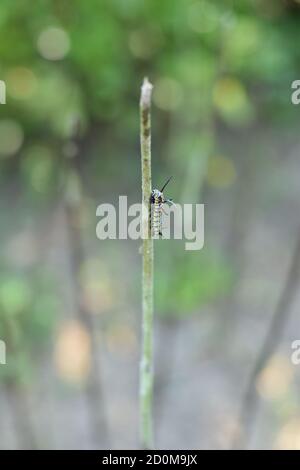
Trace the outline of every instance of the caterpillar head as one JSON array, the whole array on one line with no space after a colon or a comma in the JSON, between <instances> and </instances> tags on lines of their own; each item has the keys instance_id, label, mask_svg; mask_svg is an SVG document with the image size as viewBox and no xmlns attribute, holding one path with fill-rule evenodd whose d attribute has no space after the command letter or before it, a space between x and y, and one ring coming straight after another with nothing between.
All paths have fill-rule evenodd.
<instances>
[{"instance_id":1,"label":"caterpillar head","mask_svg":"<svg viewBox=\"0 0 300 470\"><path fill-rule=\"evenodd\" d=\"M157 202L155 203L163 204L165 202L164 193L157 189L153 189L151 193L151 203Z\"/></svg>"},{"instance_id":2,"label":"caterpillar head","mask_svg":"<svg viewBox=\"0 0 300 470\"><path fill-rule=\"evenodd\" d=\"M172 177L173 176L169 177L165 184L163 186L161 190L156 189L152 190L150 199L151 203L158 202L156 203L162 204L166 202L172 201L170 200L166 200L164 196L163 192L165 188L170 181Z\"/></svg>"}]
</instances>

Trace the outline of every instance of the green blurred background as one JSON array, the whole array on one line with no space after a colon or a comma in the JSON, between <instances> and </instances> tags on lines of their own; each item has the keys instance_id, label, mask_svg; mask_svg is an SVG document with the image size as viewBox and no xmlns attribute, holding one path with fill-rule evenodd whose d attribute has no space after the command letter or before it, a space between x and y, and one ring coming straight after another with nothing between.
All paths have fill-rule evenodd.
<instances>
[{"instance_id":1,"label":"green blurred background","mask_svg":"<svg viewBox=\"0 0 300 470\"><path fill-rule=\"evenodd\" d=\"M0 77L7 85L7 104L0 106L0 336L7 344L7 365L0 365L0 447L4 449L27 448L135 448L138 444L138 372L141 316L141 262L138 241L99 241L96 237L96 207L103 202L117 203L120 194L127 194L131 202L141 201L138 103L141 83L146 74L154 85L152 115L153 149L152 165L154 187L160 187L169 175L174 175L167 194L177 202L205 202L205 248L200 252L187 252L180 241L155 242L155 439L157 448L231 448L236 434L245 436L238 446L254 448L300 448L300 370L290 362L291 342L300 336L296 288L286 289L286 279L290 264L296 257L295 248L299 230L299 109L291 104L291 82L300 78L300 3L296 0L91 0L86 2L77 0L2 0L0 7ZM275 341L252 385L256 419L243 418L243 392L269 330ZM272 319L282 293L286 296L278 335L272 333Z\"/></svg>"}]
</instances>

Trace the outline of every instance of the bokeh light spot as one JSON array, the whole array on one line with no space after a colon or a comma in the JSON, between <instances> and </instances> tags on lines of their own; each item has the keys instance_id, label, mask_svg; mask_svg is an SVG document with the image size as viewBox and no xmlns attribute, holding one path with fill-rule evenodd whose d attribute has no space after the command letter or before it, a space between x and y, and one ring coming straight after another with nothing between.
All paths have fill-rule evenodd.
<instances>
[{"instance_id":1,"label":"bokeh light spot","mask_svg":"<svg viewBox=\"0 0 300 470\"><path fill-rule=\"evenodd\" d=\"M57 370L60 376L67 381L74 383L80 383L84 382L90 370L91 352L90 336L87 331L81 323L75 320L72 320L62 325L58 333L55 346L54 359Z\"/></svg>"},{"instance_id":2,"label":"bokeh light spot","mask_svg":"<svg viewBox=\"0 0 300 470\"><path fill-rule=\"evenodd\" d=\"M183 98L183 92L180 83L172 78L167 77L163 77L158 79L155 85L153 92L153 100L157 107L165 111L172 111L177 109L181 103Z\"/></svg>"},{"instance_id":3,"label":"bokeh light spot","mask_svg":"<svg viewBox=\"0 0 300 470\"><path fill-rule=\"evenodd\" d=\"M101 314L106 312L115 306L117 301L115 293L120 287L116 285L116 281L113 281L106 269L106 267L97 261L89 259L82 264L80 272L80 280L82 287L82 293L81 300L82 304L87 311L92 314Z\"/></svg>"},{"instance_id":4,"label":"bokeh light spot","mask_svg":"<svg viewBox=\"0 0 300 470\"><path fill-rule=\"evenodd\" d=\"M70 49L70 40L67 32L60 28L54 27L49 27L41 32L38 38L37 42L37 46L38 50L42 56L46 59L51 60L63 60L68 53Z\"/></svg>"},{"instance_id":5,"label":"bokeh light spot","mask_svg":"<svg viewBox=\"0 0 300 470\"><path fill-rule=\"evenodd\" d=\"M300 417L293 417L282 427L276 440L275 448L279 450L300 450Z\"/></svg>"},{"instance_id":6,"label":"bokeh light spot","mask_svg":"<svg viewBox=\"0 0 300 470\"><path fill-rule=\"evenodd\" d=\"M15 99L27 99L31 97L34 93L37 87L37 80L35 75L32 70L24 67L16 67L12 68L7 72L6 79L8 93Z\"/></svg>"},{"instance_id":7,"label":"bokeh light spot","mask_svg":"<svg viewBox=\"0 0 300 470\"><path fill-rule=\"evenodd\" d=\"M22 162L22 169L24 172L25 176L34 190L40 193L46 193L51 187L53 183L54 167L53 155L51 149L43 145L36 144L28 148Z\"/></svg>"},{"instance_id":8,"label":"bokeh light spot","mask_svg":"<svg viewBox=\"0 0 300 470\"><path fill-rule=\"evenodd\" d=\"M114 306L115 300L115 296L111 284L108 279L101 279L100 281L96 279L89 279L84 283L83 288L83 294L81 300L85 308L89 313L96 314L100 314L105 312L109 310Z\"/></svg>"},{"instance_id":9,"label":"bokeh light spot","mask_svg":"<svg viewBox=\"0 0 300 470\"><path fill-rule=\"evenodd\" d=\"M10 156L14 154L19 150L22 145L24 137L23 131L21 127L17 121L5 119L0 121L0 156L5 157Z\"/></svg>"},{"instance_id":10,"label":"bokeh light spot","mask_svg":"<svg viewBox=\"0 0 300 470\"><path fill-rule=\"evenodd\" d=\"M0 291L0 303L2 311L8 314L15 315L21 313L28 307L30 300L31 296L31 292L28 286L25 282L20 279L12 278L7 278L1 282Z\"/></svg>"},{"instance_id":11,"label":"bokeh light spot","mask_svg":"<svg viewBox=\"0 0 300 470\"><path fill-rule=\"evenodd\" d=\"M188 9L188 15L187 19L189 27L194 31L198 33L208 33L214 31L218 26L220 16L216 6L210 2L205 0L199 0L190 5Z\"/></svg>"},{"instance_id":12,"label":"bokeh light spot","mask_svg":"<svg viewBox=\"0 0 300 470\"><path fill-rule=\"evenodd\" d=\"M236 179L236 170L233 162L229 158L222 156L216 156L210 158L208 162L207 175L207 181L210 185L215 187L224 188L228 187L233 184Z\"/></svg>"},{"instance_id":13,"label":"bokeh light spot","mask_svg":"<svg viewBox=\"0 0 300 470\"><path fill-rule=\"evenodd\" d=\"M275 355L269 362L263 370L259 376L256 384L258 392L262 396L266 399L273 400L281 397L285 395L293 378L293 371L292 366L288 359L278 355Z\"/></svg>"},{"instance_id":14,"label":"bokeh light spot","mask_svg":"<svg viewBox=\"0 0 300 470\"><path fill-rule=\"evenodd\" d=\"M216 82L213 89L213 100L214 104L222 118L230 124L238 126L249 123L253 117L253 108L248 98L244 85L239 80L234 77L223 77Z\"/></svg>"}]
</instances>

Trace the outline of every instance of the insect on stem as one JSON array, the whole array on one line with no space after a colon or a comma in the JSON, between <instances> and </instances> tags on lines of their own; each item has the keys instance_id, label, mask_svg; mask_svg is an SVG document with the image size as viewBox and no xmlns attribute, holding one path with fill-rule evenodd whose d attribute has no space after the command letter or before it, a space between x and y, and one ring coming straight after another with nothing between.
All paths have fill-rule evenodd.
<instances>
[{"instance_id":1,"label":"insect on stem","mask_svg":"<svg viewBox=\"0 0 300 470\"><path fill-rule=\"evenodd\" d=\"M171 175L163 186L161 190L156 189L152 189L150 201L151 202L150 219L150 223L151 233L154 238L158 238L162 236L162 212L165 212L162 206L166 203L170 203L171 205L175 205L171 199L165 199L163 191L172 178Z\"/></svg>"}]
</instances>

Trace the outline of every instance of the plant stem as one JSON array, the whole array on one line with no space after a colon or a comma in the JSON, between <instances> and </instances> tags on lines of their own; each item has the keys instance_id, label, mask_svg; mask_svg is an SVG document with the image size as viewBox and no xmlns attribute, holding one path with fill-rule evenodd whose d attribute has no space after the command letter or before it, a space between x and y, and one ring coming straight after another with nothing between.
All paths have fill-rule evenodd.
<instances>
[{"instance_id":1,"label":"plant stem","mask_svg":"<svg viewBox=\"0 0 300 470\"><path fill-rule=\"evenodd\" d=\"M140 108L140 129L141 151L142 181L142 236L143 240L142 253L143 258L142 293L142 307L143 311L142 330L142 348L140 368L140 437L141 447L148 449L153 448L152 411L153 379L153 272L154 258L153 241L151 234L149 219L150 210L151 182L151 102L152 84L145 78L141 89Z\"/></svg>"}]
</instances>

